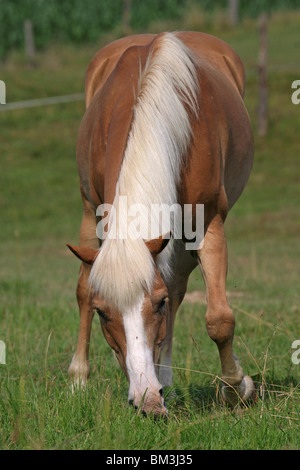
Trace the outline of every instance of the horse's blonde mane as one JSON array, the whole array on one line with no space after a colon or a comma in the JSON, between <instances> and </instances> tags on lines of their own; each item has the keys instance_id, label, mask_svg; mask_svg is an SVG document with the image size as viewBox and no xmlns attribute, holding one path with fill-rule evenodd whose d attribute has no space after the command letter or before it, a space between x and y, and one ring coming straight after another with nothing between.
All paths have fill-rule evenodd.
<instances>
[{"instance_id":1,"label":"horse's blonde mane","mask_svg":"<svg viewBox=\"0 0 300 470\"><path fill-rule=\"evenodd\" d=\"M115 193L113 217L121 221L117 225L117 239L105 239L91 271L90 282L93 290L122 310L131 305L143 289L151 290L155 272L153 258L142 238L135 239L129 235L125 240L120 234L127 223L119 212L119 196L127 196L128 207L133 204L142 204L145 210L142 215L145 225L150 223L149 215L152 204L164 204L171 205L177 202L177 185L179 181L182 164L187 156L192 134L189 118L189 109L196 111L197 103L198 84L195 65L190 50L172 33L164 33L155 42L145 67L141 72L133 113L133 119ZM156 264L163 274L167 276L168 259L170 255L170 245L157 257Z\"/></svg>"}]
</instances>

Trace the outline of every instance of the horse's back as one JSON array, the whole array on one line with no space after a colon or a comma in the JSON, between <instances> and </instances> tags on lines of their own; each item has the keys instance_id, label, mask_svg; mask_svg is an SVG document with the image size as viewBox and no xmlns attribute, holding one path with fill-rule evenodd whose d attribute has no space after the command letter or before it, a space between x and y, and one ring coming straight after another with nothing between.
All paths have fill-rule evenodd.
<instances>
[{"instance_id":1,"label":"horse's back","mask_svg":"<svg viewBox=\"0 0 300 470\"><path fill-rule=\"evenodd\" d=\"M248 114L243 100L245 88L245 76L243 64L237 53L225 42L208 34L183 32L177 34L192 51L196 61L200 92L198 116L194 121L194 134L188 168L184 173L184 202L193 204L200 203L222 205L222 210L226 213L235 203L241 194L249 178L253 161L254 147L252 130Z\"/></svg>"},{"instance_id":2,"label":"horse's back","mask_svg":"<svg viewBox=\"0 0 300 470\"><path fill-rule=\"evenodd\" d=\"M154 39L156 35L152 34L144 34L142 35L134 35L116 40L102 48L94 57L90 63L87 70L85 80L86 107L88 107L93 97L106 81L115 68L120 58L129 47L136 46L142 46L150 43Z\"/></svg>"},{"instance_id":3,"label":"horse's back","mask_svg":"<svg viewBox=\"0 0 300 470\"><path fill-rule=\"evenodd\" d=\"M229 80L235 83L242 95L244 92L244 71L242 63L239 57L233 49L225 42L209 34L191 31L183 31L174 34L193 52L196 59L206 61L226 75ZM89 106L92 98L103 85L115 68L120 58L129 47L136 46L144 46L149 44L160 35L154 34L138 34L116 40L101 49L94 57L91 61L87 69L85 82L86 98L86 105Z\"/></svg>"},{"instance_id":4,"label":"horse's back","mask_svg":"<svg viewBox=\"0 0 300 470\"><path fill-rule=\"evenodd\" d=\"M208 34L196 32L178 32L174 34L191 50L196 65L200 89L199 106L199 114L193 122L194 136L189 168L185 173L186 198L184 202L205 202L224 187L229 209L241 194L250 174L253 156L253 140L250 122L243 101L245 77L242 62L234 50L223 41ZM141 70L141 62L145 64L145 56L151 52L162 35L149 35L131 36L116 40L99 51L91 62L87 70L85 87L87 112L84 120L90 123L90 130L83 129L81 141L88 139L94 139L93 149L98 145L99 149L93 156L89 155L89 167L84 164L86 143L80 145L79 165L87 188L89 174L92 179L97 174L100 180L113 181L112 190L115 185L125 148L135 103L135 95ZM98 194L97 203L105 197L102 183ZM104 165L112 177L104 177ZM98 130L92 124L96 119Z\"/></svg>"}]
</instances>

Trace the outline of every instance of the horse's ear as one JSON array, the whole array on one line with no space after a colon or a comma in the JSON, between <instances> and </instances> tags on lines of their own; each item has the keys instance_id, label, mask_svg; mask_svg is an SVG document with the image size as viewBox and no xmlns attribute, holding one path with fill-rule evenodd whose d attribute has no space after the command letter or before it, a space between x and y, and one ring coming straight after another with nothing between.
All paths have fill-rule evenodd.
<instances>
[{"instance_id":1,"label":"horse's ear","mask_svg":"<svg viewBox=\"0 0 300 470\"><path fill-rule=\"evenodd\" d=\"M82 247L74 246L67 244L68 248L80 259L84 262L90 265L92 265L94 262L99 252L99 250L94 249L86 247Z\"/></svg>"},{"instance_id":2,"label":"horse's ear","mask_svg":"<svg viewBox=\"0 0 300 470\"><path fill-rule=\"evenodd\" d=\"M171 237L171 233L169 231L168 233L157 238L149 241L145 241L146 245L153 256L155 256L162 252L163 250L167 245Z\"/></svg>"}]
</instances>

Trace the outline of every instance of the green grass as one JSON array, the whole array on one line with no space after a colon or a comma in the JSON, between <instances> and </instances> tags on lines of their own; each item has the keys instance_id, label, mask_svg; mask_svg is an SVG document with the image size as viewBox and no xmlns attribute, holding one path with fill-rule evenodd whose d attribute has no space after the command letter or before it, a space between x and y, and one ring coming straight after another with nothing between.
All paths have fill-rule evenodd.
<instances>
[{"instance_id":1,"label":"green grass","mask_svg":"<svg viewBox=\"0 0 300 470\"><path fill-rule=\"evenodd\" d=\"M300 108L291 103L291 82L298 78L298 52L296 41L300 13L273 15L269 27L269 96L270 122L268 135L262 139L256 136L257 80L255 72L258 40L256 23L248 20L234 31L227 27L208 25L207 30L225 39L240 53L247 70L247 89L246 100L256 137L256 157L249 183L243 195L228 217L226 227L229 249L228 293L236 316L235 350L244 368L255 380L260 394L257 405L237 415L222 406L219 395L220 364L216 348L206 333L204 291L200 272L195 271L190 280L189 291L201 291L199 303L185 302L179 311L174 336L174 385L165 391L169 412L169 421L155 421L150 417L146 419L127 405L128 385L101 333L97 319L93 323L91 347L91 378L87 390L71 395L67 370L75 349L78 327L78 312L75 295L79 263L67 250L65 243L78 243L81 209L75 154L77 131L85 108L82 102L0 113L1 170L0 175L1 230L0 235L0 280L1 284L0 339L7 344L7 365L0 365L0 449L186 449L299 449L300 398L299 385L300 366L291 362L293 340L300 339L299 248L300 213L299 140ZM93 47L53 47L36 58L36 68L28 68L21 53L14 53L0 69L0 76L7 84L7 101L81 92L86 66L101 42ZM172 26L188 29L191 23Z\"/></svg>"}]
</instances>

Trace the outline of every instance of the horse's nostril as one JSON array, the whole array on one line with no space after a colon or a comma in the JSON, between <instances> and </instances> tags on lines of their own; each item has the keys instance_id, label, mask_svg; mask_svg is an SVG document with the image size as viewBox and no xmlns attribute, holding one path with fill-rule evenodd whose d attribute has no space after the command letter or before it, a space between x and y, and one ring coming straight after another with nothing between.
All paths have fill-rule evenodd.
<instances>
[{"instance_id":1,"label":"horse's nostril","mask_svg":"<svg viewBox=\"0 0 300 470\"><path fill-rule=\"evenodd\" d=\"M134 400L133 399L129 399L128 402L130 406L133 406L134 404Z\"/></svg>"},{"instance_id":2,"label":"horse's nostril","mask_svg":"<svg viewBox=\"0 0 300 470\"><path fill-rule=\"evenodd\" d=\"M162 388L159 390L159 393L162 397L163 395L163 388Z\"/></svg>"}]
</instances>

